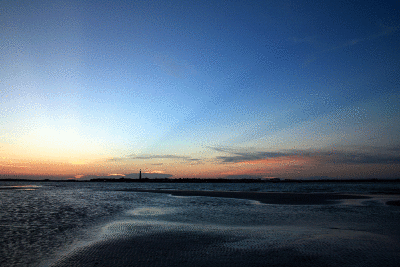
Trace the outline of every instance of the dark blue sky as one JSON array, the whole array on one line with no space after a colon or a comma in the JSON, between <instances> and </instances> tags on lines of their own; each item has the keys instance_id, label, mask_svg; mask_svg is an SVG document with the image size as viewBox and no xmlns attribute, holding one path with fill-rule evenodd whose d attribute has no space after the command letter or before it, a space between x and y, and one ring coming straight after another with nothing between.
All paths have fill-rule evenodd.
<instances>
[{"instance_id":1,"label":"dark blue sky","mask_svg":"<svg viewBox=\"0 0 400 267\"><path fill-rule=\"evenodd\" d=\"M105 173L129 173L141 167L149 172L171 174L177 177L185 175L215 177L246 174L264 177L284 175L288 177L312 175L312 164L322 175L343 176L342 167L326 166L326 151L340 150L344 160L355 153L364 159L384 153L383 159L399 156L393 148L399 148L400 14L399 3L386 1L197 1L25 1L2 1L0 7L1 38L0 65L1 114L0 143L2 147L4 172L43 173L48 161L67 166L47 172L74 175ZM249 153L249 157L277 153L283 157L279 163L265 155L265 163L259 162L256 169L245 169L224 163L221 158L234 157L238 153ZM295 165L304 169L289 170L289 152L312 151L323 151L319 157L309 153L307 164L299 160ZM384 176L388 172L375 166L378 174Z\"/></svg>"}]
</instances>

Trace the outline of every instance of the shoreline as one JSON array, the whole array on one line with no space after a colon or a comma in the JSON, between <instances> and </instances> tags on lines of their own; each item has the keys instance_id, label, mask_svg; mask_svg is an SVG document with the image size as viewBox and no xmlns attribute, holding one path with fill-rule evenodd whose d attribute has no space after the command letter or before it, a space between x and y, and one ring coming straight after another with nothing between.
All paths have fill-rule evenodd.
<instances>
[{"instance_id":1,"label":"shoreline","mask_svg":"<svg viewBox=\"0 0 400 267\"><path fill-rule=\"evenodd\" d=\"M0 176L0 182L68 182L91 183L178 183L176 184L185 183L230 183L234 184L239 183L263 183L267 184L274 183L346 183L400 183L400 178L393 178L389 179L383 178L361 178L355 179L351 178L345 179L296 179L298 178L290 179L240 179L210 178L144 178L140 179L136 178L110 178L102 177L86 180L66 178L68 179L60 178L56 178L52 177L53 179L46 178L42 179L28 178L5 178Z\"/></svg>"}]
</instances>

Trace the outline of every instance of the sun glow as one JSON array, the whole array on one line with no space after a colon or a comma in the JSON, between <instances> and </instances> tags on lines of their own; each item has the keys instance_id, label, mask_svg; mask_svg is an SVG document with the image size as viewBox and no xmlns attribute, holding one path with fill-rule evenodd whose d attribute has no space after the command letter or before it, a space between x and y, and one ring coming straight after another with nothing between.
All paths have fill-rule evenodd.
<instances>
[{"instance_id":1,"label":"sun glow","mask_svg":"<svg viewBox=\"0 0 400 267\"><path fill-rule=\"evenodd\" d=\"M72 164L75 165L83 165L87 164L87 162L83 160L74 160L69 162Z\"/></svg>"}]
</instances>

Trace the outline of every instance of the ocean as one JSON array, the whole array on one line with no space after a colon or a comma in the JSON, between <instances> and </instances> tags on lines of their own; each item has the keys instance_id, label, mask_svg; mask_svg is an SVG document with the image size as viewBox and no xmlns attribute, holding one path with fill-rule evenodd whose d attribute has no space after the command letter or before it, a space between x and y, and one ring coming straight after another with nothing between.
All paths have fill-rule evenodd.
<instances>
[{"instance_id":1,"label":"ocean","mask_svg":"<svg viewBox=\"0 0 400 267\"><path fill-rule=\"evenodd\" d=\"M189 184L159 183L104 183L82 182L2 182L0 184L0 266L217 266L357 266L397 266L400 261L400 207L385 204L391 200L399 200L400 183L383 182L369 183L313 183ZM203 196L176 196L150 191L159 189L182 190L260 192L321 193L336 193L355 194L369 197L361 199L349 199L328 204L302 205L265 204L254 200ZM137 192L136 189L149 190L148 192Z\"/></svg>"}]
</instances>

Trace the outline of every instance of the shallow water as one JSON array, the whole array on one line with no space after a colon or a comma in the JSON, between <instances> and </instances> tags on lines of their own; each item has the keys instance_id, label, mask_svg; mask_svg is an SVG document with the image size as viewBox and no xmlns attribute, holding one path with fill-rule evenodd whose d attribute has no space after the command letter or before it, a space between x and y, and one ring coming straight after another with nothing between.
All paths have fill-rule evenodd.
<instances>
[{"instance_id":1,"label":"shallow water","mask_svg":"<svg viewBox=\"0 0 400 267\"><path fill-rule=\"evenodd\" d=\"M399 184L393 183L355 184L166 184L54 183L50 182L36 183L19 182L11 183L0 182L0 266L63 266L85 264L128 266L135 260L137 266L167 266L171 264L204 266L211 263L217 266L239 266L243 264L257 266L268 264L285 265L302 261L303 265L326 264L333 266L371 266L378 265L395 266L400 260L400 208L384 204L391 198L397 199L398 195L388 194L399 190ZM173 189L235 191L316 192L358 193L372 195L372 199L349 200L333 205L268 205L249 200L206 197L176 197L165 194L119 191L130 188L153 189ZM124 258L92 261L104 246L108 248L115 247L127 253ZM146 251L132 248L132 244L149 246ZM156 254L155 244L164 245ZM124 246L120 241L128 239L130 243ZM179 244L185 244L186 250L179 250ZM293 258L289 263L287 257Z\"/></svg>"}]
</instances>

